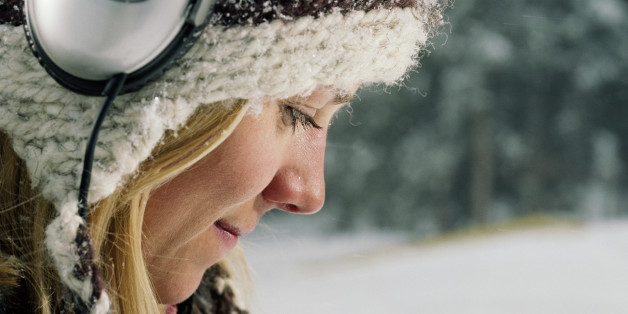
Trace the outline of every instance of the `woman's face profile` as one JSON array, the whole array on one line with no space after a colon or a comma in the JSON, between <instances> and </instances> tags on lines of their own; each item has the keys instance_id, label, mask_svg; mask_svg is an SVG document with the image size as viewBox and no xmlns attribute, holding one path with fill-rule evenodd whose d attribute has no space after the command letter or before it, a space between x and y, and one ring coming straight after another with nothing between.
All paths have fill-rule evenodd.
<instances>
[{"instance_id":1,"label":"woman's face profile","mask_svg":"<svg viewBox=\"0 0 628 314\"><path fill-rule=\"evenodd\" d=\"M205 270L225 256L236 245L237 237L251 232L263 214L274 207L292 213L311 214L320 210L324 202L325 187L323 170L327 128L336 111L350 99L338 95L334 89L318 88L307 98L298 97L265 103L261 113L247 114L229 137L213 151L190 168L153 192L147 203L143 227L143 252L149 274L154 284L158 299L163 304L172 304L183 301L197 288Z\"/></svg>"}]
</instances>

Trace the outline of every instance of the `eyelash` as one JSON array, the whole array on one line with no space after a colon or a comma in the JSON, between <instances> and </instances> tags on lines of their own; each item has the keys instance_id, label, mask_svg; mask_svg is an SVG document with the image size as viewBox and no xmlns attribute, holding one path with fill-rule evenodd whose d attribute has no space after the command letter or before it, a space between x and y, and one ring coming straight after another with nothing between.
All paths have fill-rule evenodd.
<instances>
[{"instance_id":1,"label":"eyelash","mask_svg":"<svg viewBox=\"0 0 628 314\"><path fill-rule=\"evenodd\" d=\"M294 131L298 125L299 125L306 129L310 128L321 129L321 126L318 125L311 116L307 115L295 108L291 106L287 105L282 105L284 113L285 113L286 117L290 119L290 121L286 121L286 125L291 125Z\"/></svg>"}]
</instances>

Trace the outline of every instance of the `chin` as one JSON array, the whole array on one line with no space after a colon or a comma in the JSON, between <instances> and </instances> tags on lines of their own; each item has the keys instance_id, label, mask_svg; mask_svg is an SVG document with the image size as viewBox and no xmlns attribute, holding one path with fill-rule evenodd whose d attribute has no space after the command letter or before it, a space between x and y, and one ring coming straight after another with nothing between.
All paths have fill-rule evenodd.
<instances>
[{"instance_id":1,"label":"chin","mask_svg":"<svg viewBox=\"0 0 628 314\"><path fill-rule=\"evenodd\" d=\"M155 293L160 304L168 305L181 303L190 297L196 290L200 284L204 273L204 271L192 274L189 273L185 274L173 274L167 278L164 282L155 282Z\"/></svg>"},{"instance_id":2,"label":"chin","mask_svg":"<svg viewBox=\"0 0 628 314\"><path fill-rule=\"evenodd\" d=\"M195 242L191 242L189 246L181 253L177 263L171 262L167 263L168 259L159 259L159 264L147 268L153 283L155 294L159 303L166 305L177 304L182 302L189 298L198 288L205 273L210 267L221 260L227 254L222 252L217 253L218 249L214 246L202 246ZM199 241L206 241L203 243L214 243L213 239L199 238Z\"/></svg>"}]
</instances>

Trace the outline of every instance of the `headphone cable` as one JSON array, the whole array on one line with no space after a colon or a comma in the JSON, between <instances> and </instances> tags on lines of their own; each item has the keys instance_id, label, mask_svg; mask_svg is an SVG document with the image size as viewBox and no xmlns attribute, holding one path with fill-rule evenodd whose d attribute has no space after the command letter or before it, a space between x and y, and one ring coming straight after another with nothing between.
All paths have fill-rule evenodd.
<instances>
[{"instance_id":1,"label":"headphone cable","mask_svg":"<svg viewBox=\"0 0 628 314\"><path fill-rule=\"evenodd\" d=\"M94 157L94 153L97 142L99 132L107 112L113 103L114 100L121 90L127 77L126 73L122 73L115 75L109 79L102 93L105 97L100 109L99 113L95 121L86 146L78 198L78 212L87 225L88 209L88 205L87 201L93 163Z\"/></svg>"}]
</instances>

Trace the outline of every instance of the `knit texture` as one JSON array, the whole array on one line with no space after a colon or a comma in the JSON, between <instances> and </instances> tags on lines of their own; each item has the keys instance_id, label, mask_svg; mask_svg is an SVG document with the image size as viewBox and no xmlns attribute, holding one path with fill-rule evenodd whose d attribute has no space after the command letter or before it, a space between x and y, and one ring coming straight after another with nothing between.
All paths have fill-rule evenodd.
<instances>
[{"instance_id":1,"label":"knit texture","mask_svg":"<svg viewBox=\"0 0 628 314\"><path fill-rule=\"evenodd\" d=\"M93 203L109 195L127 179L149 155L167 130L175 130L182 126L199 105L221 102L228 106L233 99L268 100L308 95L319 86L329 86L348 91L358 84L384 83L395 84L403 78L408 69L417 65L417 56L424 47L434 24L434 1L425 0L412 7L385 8L362 10L329 10L322 16L286 17L257 23L218 23L207 29L193 48L157 81L134 93L118 97L104 122L96 149L88 203ZM90 243L75 241L83 223L77 212L77 197L85 145L102 99L74 94L59 86L40 66L28 49L22 28L9 25L0 25L0 129L12 138L14 151L25 161L34 187L58 209L59 215L46 230L46 244L64 283L91 307L94 313L107 313L109 305L106 294L95 290L93 281L98 271L78 275L75 270L83 262L80 253L81 247Z\"/></svg>"}]
</instances>

